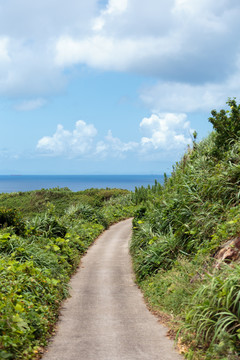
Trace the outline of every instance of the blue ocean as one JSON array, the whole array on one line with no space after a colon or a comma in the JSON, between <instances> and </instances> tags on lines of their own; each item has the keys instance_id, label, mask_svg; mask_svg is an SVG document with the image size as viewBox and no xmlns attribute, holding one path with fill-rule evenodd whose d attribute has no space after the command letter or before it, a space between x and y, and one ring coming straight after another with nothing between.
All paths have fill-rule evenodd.
<instances>
[{"instance_id":1,"label":"blue ocean","mask_svg":"<svg viewBox=\"0 0 240 360\"><path fill-rule=\"evenodd\" d=\"M164 175L24 175L18 176L4 175L0 175L0 193L9 193L13 192L37 190L55 188L62 188L66 187L73 191L79 191L91 188L115 188L126 189L134 192L135 187L153 185L155 181L155 179L162 184L164 179Z\"/></svg>"}]
</instances>

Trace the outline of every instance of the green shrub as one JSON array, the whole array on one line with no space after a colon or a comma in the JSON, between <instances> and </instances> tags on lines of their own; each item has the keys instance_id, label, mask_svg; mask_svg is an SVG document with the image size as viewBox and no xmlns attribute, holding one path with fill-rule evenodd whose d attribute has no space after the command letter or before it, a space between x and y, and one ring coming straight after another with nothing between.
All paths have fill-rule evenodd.
<instances>
[{"instance_id":1,"label":"green shrub","mask_svg":"<svg viewBox=\"0 0 240 360\"><path fill-rule=\"evenodd\" d=\"M239 140L240 134L240 105L237 104L235 99L229 99L227 102L231 110L229 111L221 110L219 113L215 110L212 111L212 117L209 118L209 120L212 124L216 132L216 137L214 151L214 155L222 156L222 152L228 150L232 146L235 141Z\"/></svg>"},{"instance_id":2,"label":"green shrub","mask_svg":"<svg viewBox=\"0 0 240 360\"><path fill-rule=\"evenodd\" d=\"M0 297L0 354L2 359L32 359L39 346L43 345L49 332L55 321L55 318L61 299L67 295L66 284L50 278L40 270L34 267L32 262L26 262L22 265L15 260L0 258L0 284L1 288Z\"/></svg>"},{"instance_id":3,"label":"green shrub","mask_svg":"<svg viewBox=\"0 0 240 360\"><path fill-rule=\"evenodd\" d=\"M43 215L39 215L32 219L28 222L28 226L30 230L33 234L43 235L46 237L64 237L67 232L67 228L59 223L55 217L47 212Z\"/></svg>"},{"instance_id":4,"label":"green shrub","mask_svg":"<svg viewBox=\"0 0 240 360\"><path fill-rule=\"evenodd\" d=\"M181 244L179 244L173 234L168 235L154 236L146 242L144 247L142 242L134 263L134 267L139 280L142 280L151 275L158 272L159 268L166 270L172 267L181 247ZM131 249L132 250L132 244Z\"/></svg>"},{"instance_id":5,"label":"green shrub","mask_svg":"<svg viewBox=\"0 0 240 360\"><path fill-rule=\"evenodd\" d=\"M11 227L13 227L16 234L18 234L18 235L23 233L25 229L25 225L24 222L19 213L17 210L4 208L0 208L0 228L13 226Z\"/></svg>"},{"instance_id":6,"label":"green shrub","mask_svg":"<svg viewBox=\"0 0 240 360\"><path fill-rule=\"evenodd\" d=\"M81 204L81 203L77 205L73 205L68 208L65 213L66 213L68 219L72 220L76 219L80 220L82 219L87 221L90 222L98 223L102 225L106 228L107 228L108 224L107 220L101 210L97 207L95 207L95 208L88 204Z\"/></svg>"}]
</instances>

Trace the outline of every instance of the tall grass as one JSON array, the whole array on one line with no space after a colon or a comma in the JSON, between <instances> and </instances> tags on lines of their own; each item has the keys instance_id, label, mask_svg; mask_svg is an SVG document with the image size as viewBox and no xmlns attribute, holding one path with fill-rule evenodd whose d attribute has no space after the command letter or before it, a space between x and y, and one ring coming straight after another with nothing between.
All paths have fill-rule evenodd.
<instances>
[{"instance_id":1,"label":"tall grass","mask_svg":"<svg viewBox=\"0 0 240 360\"><path fill-rule=\"evenodd\" d=\"M214 349L215 355L226 355L226 350L228 356L240 353L240 285L239 281L240 275L240 266L234 266L230 267L223 263L221 270L216 270L210 274L206 274L204 280L192 297L190 306L186 314L186 323L183 329L189 333L193 333L198 346L204 347L210 355Z\"/></svg>"},{"instance_id":2,"label":"tall grass","mask_svg":"<svg viewBox=\"0 0 240 360\"><path fill-rule=\"evenodd\" d=\"M194 142L193 146L173 168L173 172L169 178L165 178L164 186L152 188L138 188L135 192L135 203L140 203L141 207L136 213L131 250L134 266L139 284L143 289L151 304L156 308L174 315L183 330L181 334L188 343L189 350L187 355L189 359L237 359L240 354L239 342L240 336L240 324L239 313L240 309L239 274L240 265L227 263L214 270L213 256L224 243L240 235L240 135L239 130L240 106L233 101L228 102L232 107L228 113L224 111L219 112L213 111L213 116L210 120L214 125L215 130L205 139L199 143ZM221 123L231 124L231 132ZM179 267L179 263L187 268Z\"/></svg>"}]
</instances>

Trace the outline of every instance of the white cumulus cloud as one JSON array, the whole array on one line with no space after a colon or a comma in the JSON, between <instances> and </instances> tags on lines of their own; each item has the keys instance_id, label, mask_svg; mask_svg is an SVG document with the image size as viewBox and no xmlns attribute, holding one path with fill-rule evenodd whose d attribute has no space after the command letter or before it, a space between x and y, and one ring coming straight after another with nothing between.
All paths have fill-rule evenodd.
<instances>
[{"instance_id":1,"label":"white cumulus cloud","mask_svg":"<svg viewBox=\"0 0 240 360\"><path fill-rule=\"evenodd\" d=\"M69 158L79 158L83 157L94 158L124 158L131 153L138 157L146 157L146 155L153 155L175 154L176 151L181 151L185 150L187 145L191 145L192 140L191 135L193 131L190 126L190 122L187 119L187 115L182 113L178 114L174 113L164 113L160 114L153 114L149 117L144 118L140 123L140 130L143 136L136 141L132 140L127 142L113 135L111 129L103 139L97 139L97 129L91 124L87 124L81 120L77 121L73 131L65 130L62 125L58 125L56 132L51 136L45 136L38 141L37 148L40 154L52 156L65 156Z\"/></svg>"},{"instance_id":2,"label":"white cumulus cloud","mask_svg":"<svg viewBox=\"0 0 240 360\"><path fill-rule=\"evenodd\" d=\"M91 151L94 137L97 135L97 131L93 124L86 124L84 121L80 120L75 123L75 128L73 131L65 130L62 125L58 125L55 134L52 136L46 136L42 138L38 141L37 148L40 152L53 156L59 156L76 157L86 155Z\"/></svg>"},{"instance_id":3,"label":"white cumulus cloud","mask_svg":"<svg viewBox=\"0 0 240 360\"><path fill-rule=\"evenodd\" d=\"M151 151L152 149L159 150L167 150L182 149L192 142L191 137L192 130L188 121L186 121L186 114L164 113L166 114L152 114L149 118L145 118L141 121L140 126L141 130L146 133L147 136L142 137L141 141L142 151Z\"/></svg>"}]
</instances>

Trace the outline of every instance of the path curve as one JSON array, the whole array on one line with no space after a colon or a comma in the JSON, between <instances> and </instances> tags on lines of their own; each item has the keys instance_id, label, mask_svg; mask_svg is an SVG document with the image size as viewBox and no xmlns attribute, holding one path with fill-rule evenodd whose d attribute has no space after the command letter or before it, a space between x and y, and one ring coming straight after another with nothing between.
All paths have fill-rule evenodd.
<instances>
[{"instance_id":1,"label":"path curve","mask_svg":"<svg viewBox=\"0 0 240 360\"><path fill-rule=\"evenodd\" d=\"M79 271L74 275L71 281L71 297L64 302L56 334L53 338L42 360L179 360L183 358L174 350L173 343L166 336L166 330L147 309L140 291L134 282L130 256L128 250L128 245L131 235L131 218L112 226L100 236L82 259Z\"/></svg>"}]
</instances>

